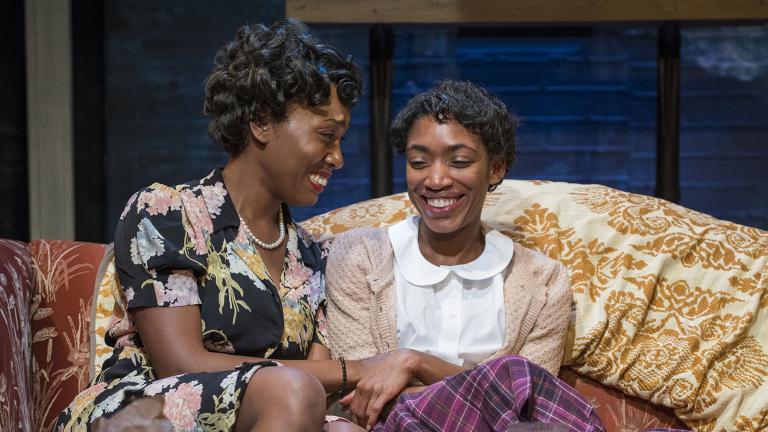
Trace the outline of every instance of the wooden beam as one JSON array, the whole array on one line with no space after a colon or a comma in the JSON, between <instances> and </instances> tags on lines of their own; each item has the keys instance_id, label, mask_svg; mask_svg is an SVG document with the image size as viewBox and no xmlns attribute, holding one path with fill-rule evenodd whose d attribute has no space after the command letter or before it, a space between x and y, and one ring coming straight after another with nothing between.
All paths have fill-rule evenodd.
<instances>
[{"instance_id":1,"label":"wooden beam","mask_svg":"<svg viewBox=\"0 0 768 432\"><path fill-rule=\"evenodd\" d=\"M370 70L371 89L369 93L370 97L371 141L371 197L379 197L390 195L393 189L392 180L392 149L388 141L388 132L391 119L392 85L394 45L394 37L390 26L378 24L371 27L369 34Z\"/></svg>"},{"instance_id":2,"label":"wooden beam","mask_svg":"<svg viewBox=\"0 0 768 432\"><path fill-rule=\"evenodd\" d=\"M402 23L550 23L667 21L750 20L768 20L768 1L762 0L514 0L286 0L286 15L312 23Z\"/></svg>"},{"instance_id":3,"label":"wooden beam","mask_svg":"<svg viewBox=\"0 0 768 432\"><path fill-rule=\"evenodd\" d=\"M25 0L25 24L27 80L27 106L30 239L54 239L73 240L75 233L73 146L72 123L72 108L71 17L70 0Z\"/></svg>"},{"instance_id":4,"label":"wooden beam","mask_svg":"<svg viewBox=\"0 0 768 432\"><path fill-rule=\"evenodd\" d=\"M663 23L658 30L657 75L657 147L656 196L676 203L680 201L680 186L679 182L680 160L680 148L679 144L680 126L680 59L681 41L680 28L677 23Z\"/></svg>"}]
</instances>

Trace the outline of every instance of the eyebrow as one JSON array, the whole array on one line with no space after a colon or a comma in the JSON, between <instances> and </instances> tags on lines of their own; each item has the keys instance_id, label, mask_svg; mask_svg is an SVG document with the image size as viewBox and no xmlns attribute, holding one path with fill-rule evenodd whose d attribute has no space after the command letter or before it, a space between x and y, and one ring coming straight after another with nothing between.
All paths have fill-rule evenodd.
<instances>
[{"instance_id":1,"label":"eyebrow","mask_svg":"<svg viewBox=\"0 0 768 432\"><path fill-rule=\"evenodd\" d=\"M310 110L322 116L328 116L320 123L331 122L338 125L344 127L348 127L350 124L350 118L346 116L343 117L343 119L338 119L331 117L328 111L322 108L318 107L311 107Z\"/></svg>"},{"instance_id":2,"label":"eyebrow","mask_svg":"<svg viewBox=\"0 0 768 432\"><path fill-rule=\"evenodd\" d=\"M448 146L448 152L455 152L459 150L464 149L474 152L476 152L476 150L465 144L461 143L455 143L457 144L452 144ZM417 151L425 153L431 153L431 150L426 146L422 144L413 144L409 145L406 151L411 150Z\"/></svg>"},{"instance_id":3,"label":"eyebrow","mask_svg":"<svg viewBox=\"0 0 768 432\"><path fill-rule=\"evenodd\" d=\"M330 117L323 120L322 123L331 122L338 125L345 127L348 125L347 118L341 119L337 119Z\"/></svg>"}]
</instances>

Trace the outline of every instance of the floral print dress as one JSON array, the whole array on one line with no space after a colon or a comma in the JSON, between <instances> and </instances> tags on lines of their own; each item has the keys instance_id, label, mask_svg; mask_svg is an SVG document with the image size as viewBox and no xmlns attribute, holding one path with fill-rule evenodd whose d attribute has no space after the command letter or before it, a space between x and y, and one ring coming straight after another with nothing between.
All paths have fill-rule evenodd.
<instances>
[{"instance_id":1,"label":"floral print dress","mask_svg":"<svg viewBox=\"0 0 768 432\"><path fill-rule=\"evenodd\" d=\"M116 306L122 310L107 331L106 342L115 349L89 388L83 391L59 417L59 430L88 430L97 418L111 416L136 397L162 395L165 400L164 414L172 421L176 430L229 430L235 423L238 408L249 379L257 369L275 362L246 363L231 371L185 374L159 379L148 360L139 335L135 332L131 313L134 308L199 305L204 346L210 351L272 359L306 359L313 342L324 344L325 291L324 268L327 254L299 227L293 223L285 207L288 243L280 284L271 281L259 254L240 225L239 217L224 184L220 168L200 181L173 187L155 184L133 195L121 216L115 236L115 263L121 287Z\"/></svg>"}]
</instances>

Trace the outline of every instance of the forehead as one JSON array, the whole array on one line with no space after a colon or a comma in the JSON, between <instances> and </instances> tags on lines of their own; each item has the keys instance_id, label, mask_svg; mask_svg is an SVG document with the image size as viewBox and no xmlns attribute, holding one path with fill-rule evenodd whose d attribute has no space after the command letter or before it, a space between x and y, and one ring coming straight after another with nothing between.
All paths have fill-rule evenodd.
<instances>
[{"instance_id":1,"label":"forehead","mask_svg":"<svg viewBox=\"0 0 768 432\"><path fill-rule=\"evenodd\" d=\"M298 104L294 104L288 108L288 117L296 119L301 118L302 120L309 121L313 123L319 123L327 120L342 126L348 129L351 118L349 108L342 104L337 95L336 90L336 86L332 85L330 97L327 104L314 107L308 107Z\"/></svg>"},{"instance_id":2,"label":"forehead","mask_svg":"<svg viewBox=\"0 0 768 432\"><path fill-rule=\"evenodd\" d=\"M433 118L428 116L422 116L414 121L409 132L406 144L406 150L415 146L440 147L448 148L459 144L469 148L477 150L484 149L484 145L480 137L466 128L456 121L450 120L440 123Z\"/></svg>"}]
</instances>

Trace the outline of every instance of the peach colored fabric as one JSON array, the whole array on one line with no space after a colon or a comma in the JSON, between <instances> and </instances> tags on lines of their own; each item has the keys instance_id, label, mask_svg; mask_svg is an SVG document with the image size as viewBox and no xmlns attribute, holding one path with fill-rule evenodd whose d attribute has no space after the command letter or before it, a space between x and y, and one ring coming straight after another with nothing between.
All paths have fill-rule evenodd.
<instances>
[{"instance_id":1,"label":"peach colored fabric","mask_svg":"<svg viewBox=\"0 0 768 432\"><path fill-rule=\"evenodd\" d=\"M397 299L394 279L395 257L386 229L369 229L349 232L338 236L330 247L326 273L328 308L327 326L329 347L334 356L357 360L371 357L377 353L395 350L399 345L396 328ZM556 374L560 367L572 301L567 270L563 265L533 250L514 244L514 257L504 271L505 332L505 339L499 350L485 360L489 361L509 354L519 354L529 359L551 373Z\"/></svg>"}]
</instances>

